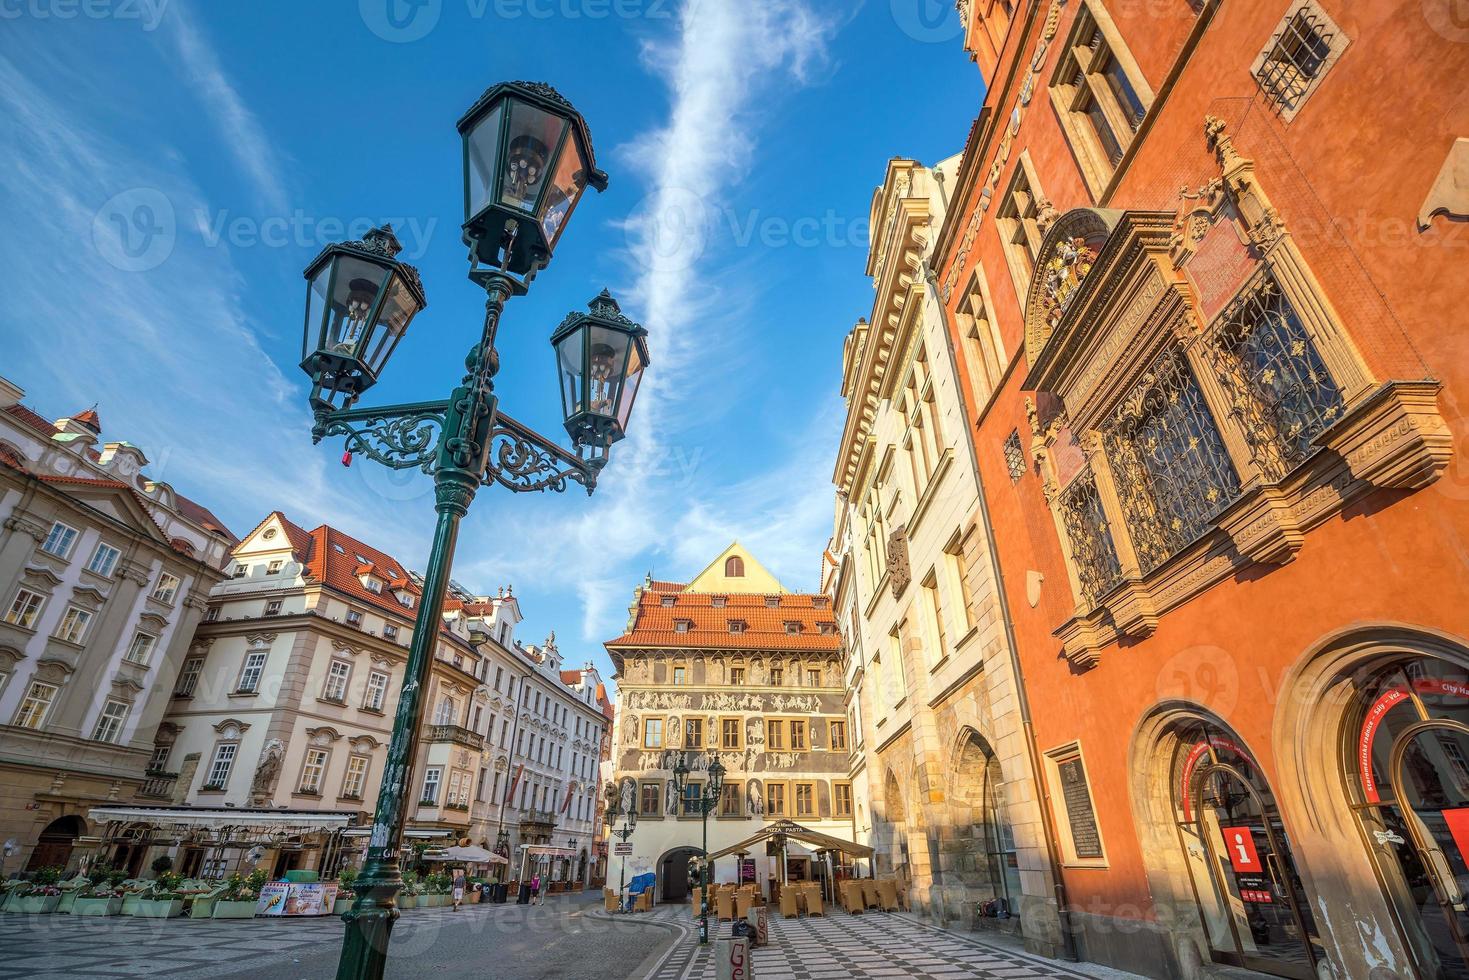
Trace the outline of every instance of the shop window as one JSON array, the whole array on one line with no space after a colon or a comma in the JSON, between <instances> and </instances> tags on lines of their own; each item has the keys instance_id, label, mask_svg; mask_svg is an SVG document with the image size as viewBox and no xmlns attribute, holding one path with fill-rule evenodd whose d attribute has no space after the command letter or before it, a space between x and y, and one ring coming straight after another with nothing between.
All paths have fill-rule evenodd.
<instances>
[{"instance_id":1,"label":"shop window","mask_svg":"<svg viewBox=\"0 0 1469 980\"><path fill-rule=\"evenodd\" d=\"M1266 778L1238 738L1212 721L1195 718L1178 724L1170 777L1181 847L1191 876L1212 961L1278 976L1314 978L1323 953L1303 881L1296 867L1287 831Z\"/></svg>"},{"instance_id":2,"label":"shop window","mask_svg":"<svg viewBox=\"0 0 1469 980\"><path fill-rule=\"evenodd\" d=\"M1179 350L1171 349L1161 353L1139 383L1112 412L1102 434L1133 546L1144 575L1150 572L1209 528L1214 517L1239 496L1240 482L1194 374Z\"/></svg>"},{"instance_id":3,"label":"shop window","mask_svg":"<svg viewBox=\"0 0 1469 980\"><path fill-rule=\"evenodd\" d=\"M1082 4L1050 86L1052 100L1077 158L1083 175L1094 197L1100 196L1125 153L1146 114L1152 97L1150 89L1104 9L1093 3Z\"/></svg>"},{"instance_id":4,"label":"shop window","mask_svg":"<svg viewBox=\"0 0 1469 980\"><path fill-rule=\"evenodd\" d=\"M1267 479L1278 480L1316 451L1313 439L1344 414L1343 396L1288 298L1270 272L1262 271L1221 313L1208 332L1208 349L1218 367L1255 462Z\"/></svg>"}]
</instances>

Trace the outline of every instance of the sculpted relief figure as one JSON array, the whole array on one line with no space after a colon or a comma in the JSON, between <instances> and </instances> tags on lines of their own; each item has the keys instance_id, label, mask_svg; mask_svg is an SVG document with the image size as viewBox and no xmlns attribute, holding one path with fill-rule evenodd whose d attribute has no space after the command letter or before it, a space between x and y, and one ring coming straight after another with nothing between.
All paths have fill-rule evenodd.
<instances>
[{"instance_id":1,"label":"sculpted relief figure","mask_svg":"<svg viewBox=\"0 0 1469 980\"><path fill-rule=\"evenodd\" d=\"M624 726L624 745L631 746L636 746L638 743L638 716L629 714L625 719Z\"/></svg>"},{"instance_id":2,"label":"sculpted relief figure","mask_svg":"<svg viewBox=\"0 0 1469 980\"><path fill-rule=\"evenodd\" d=\"M754 779L747 782L746 800L748 816L759 817L764 816L764 807L763 788L760 780Z\"/></svg>"},{"instance_id":3,"label":"sculpted relief figure","mask_svg":"<svg viewBox=\"0 0 1469 980\"><path fill-rule=\"evenodd\" d=\"M682 727L680 720L676 715L668 719L667 726L667 743L670 748L679 748L682 744Z\"/></svg>"}]
</instances>

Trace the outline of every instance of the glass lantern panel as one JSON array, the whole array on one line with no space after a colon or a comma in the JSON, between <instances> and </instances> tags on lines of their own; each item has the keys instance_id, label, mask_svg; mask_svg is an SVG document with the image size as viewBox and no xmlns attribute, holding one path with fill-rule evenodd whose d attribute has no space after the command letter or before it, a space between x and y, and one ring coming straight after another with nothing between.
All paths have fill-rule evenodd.
<instances>
[{"instance_id":1,"label":"glass lantern panel","mask_svg":"<svg viewBox=\"0 0 1469 980\"><path fill-rule=\"evenodd\" d=\"M391 269L354 256L341 256L336 259L337 268L331 291L325 347L331 352L351 356L359 356L370 326L368 319L381 288Z\"/></svg>"},{"instance_id":2,"label":"glass lantern panel","mask_svg":"<svg viewBox=\"0 0 1469 980\"><path fill-rule=\"evenodd\" d=\"M370 353L365 359L369 368L376 376L381 370L408 328L411 321L420 309L417 299L399 276L394 276L388 287L377 321L380 327Z\"/></svg>"},{"instance_id":3,"label":"glass lantern panel","mask_svg":"<svg viewBox=\"0 0 1469 980\"><path fill-rule=\"evenodd\" d=\"M547 192L541 224L544 237L549 247L553 248L560 233L586 185L587 169L578 139L569 139L558 163L556 173Z\"/></svg>"},{"instance_id":4,"label":"glass lantern panel","mask_svg":"<svg viewBox=\"0 0 1469 980\"><path fill-rule=\"evenodd\" d=\"M499 163L500 133L503 103L479 121L465 138L466 166L466 221L476 215L493 202L494 184Z\"/></svg>"},{"instance_id":5,"label":"glass lantern panel","mask_svg":"<svg viewBox=\"0 0 1469 980\"><path fill-rule=\"evenodd\" d=\"M618 407L617 418L619 428L625 435L634 402L639 388L646 365L640 346L633 342L623 387L623 396Z\"/></svg>"},{"instance_id":6,"label":"glass lantern panel","mask_svg":"<svg viewBox=\"0 0 1469 980\"><path fill-rule=\"evenodd\" d=\"M619 398L623 388L624 370L632 338L625 332L594 325L589 330L588 363L588 395L590 412L607 417L615 417Z\"/></svg>"},{"instance_id":7,"label":"glass lantern panel","mask_svg":"<svg viewBox=\"0 0 1469 980\"><path fill-rule=\"evenodd\" d=\"M569 420L573 416L585 410L583 400L583 343L585 339L585 327L572 331L557 344L560 387L565 418Z\"/></svg>"},{"instance_id":8,"label":"glass lantern panel","mask_svg":"<svg viewBox=\"0 0 1469 980\"><path fill-rule=\"evenodd\" d=\"M511 207L529 213L534 212L540 190L546 182L550 166L565 126L565 120L528 103L514 102L512 108L505 155L506 159L501 191L501 202Z\"/></svg>"},{"instance_id":9,"label":"glass lantern panel","mask_svg":"<svg viewBox=\"0 0 1469 980\"><path fill-rule=\"evenodd\" d=\"M324 319L327 302L326 296L330 283L331 273L334 263L329 261L322 264L319 271L308 283L308 300L303 338L302 361L319 346L323 344Z\"/></svg>"}]
</instances>

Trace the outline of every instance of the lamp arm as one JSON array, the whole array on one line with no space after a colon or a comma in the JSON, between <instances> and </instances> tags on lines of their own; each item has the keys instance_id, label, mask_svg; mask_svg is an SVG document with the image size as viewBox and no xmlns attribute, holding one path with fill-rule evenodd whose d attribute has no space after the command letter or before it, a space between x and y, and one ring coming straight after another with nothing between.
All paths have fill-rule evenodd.
<instances>
[{"instance_id":1,"label":"lamp arm","mask_svg":"<svg viewBox=\"0 0 1469 980\"><path fill-rule=\"evenodd\" d=\"M584 487L589 495L594 491L600 467L596 461L590 461L570 452L504 413L499 412L490 435L491 446L482 482L487 485L493 481L515 492L565 492L569 483L576 483Z\"/></svg>"},{"instance_id":2,"label":"lamp arm","mask_svg":"<svg viewBox=\"0 0 1469 980\"><path fill-rule=\"evenodd\" d=\"M447 401L435 401L377 407L329 411L317 408L312 432L313 442L318 443L327 436L345 435L347 452L364 454L377 462L394 469L419 469L426 473L432 473L440 431L449 408Z\"/></svg>"}]
</instances>

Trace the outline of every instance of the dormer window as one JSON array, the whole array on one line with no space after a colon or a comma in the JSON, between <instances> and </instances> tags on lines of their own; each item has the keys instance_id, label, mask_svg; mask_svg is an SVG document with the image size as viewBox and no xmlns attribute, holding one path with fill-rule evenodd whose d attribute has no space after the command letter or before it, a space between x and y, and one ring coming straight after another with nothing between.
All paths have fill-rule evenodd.
<instances>
[{"instance_id":1,"label":"dormer window","mask_svg":"<svg viewBox=\"0 0 1469 980\"><path fill-rule=\"evenodd\" d=\"M363 576L361 580L364 587L369 591L375 594L381 594L383 587L382 581L370 575L368 576Z\"/></svg>"},{"instance_id":2,"label":"dormer window","mask_svg":"<svg viewBox=\"0 0 1469 980\"><path fill-rule=\"evenodd\" d=\"M830 598L823 595L812 596L812 604L813 608L822 609L830 608Z\"/></svg>"},{"instance_id":3,"label":"dormer window","mask_svg":"<svg viewBox=\"0 0 1469 980\"><path fill-rule=\"evenodd\" d=\"M280 573L285 562L281 559L276 559L269 562L267 566L266 575L276 575Z\"/></svg>"},{"instance_id":4,"label":"dormer window","mask_svg":"<svg viewBox=\"0 0 1469 980\"><path fill-rule=\"evenodd\" d=\"M788 620L784 622L785 633L790 634L800 634L803 630L803 626L800 621L792 620Z\"/></svg>"},{"instance_id":5,"label":"dormer window","mask_svg":"<svg viewBox=\"0 0 1469 980\"><path fill-rule=\"evenodd\" d=\"M363 613L357 610L348 610L346 617L347 625L356 628L361 628L363 620Z\"/></svg>"},{"instance_id":6,"label":"dormer window","mask_svg":"<svg viewBox=\"0 0 1469 980\"><path fill-rule=\"evenodd\" d=\"M238 579L243 578L248 574L250 566L247 564L237 563L231 575L231 579Z\"/></svg>"},{"instance_id":7,"label":"dormer window","mask_svg":"<svg viewBox=\"0 0 1469 980\"><path fill-rule=\"evenodd\" d=\"M765 596L765 606L768 608L778 608L780 605L780 596Z\"/></svg>"},{"instance_id":8,"label":"dormer window","mask_svg":"<svg viewBox=\"0 0 1469 980\"><path fill-rule=\"evenodd\" d=\"M394 594L400 604L406 608L413 609L414 602L412 594L404 590L396 590Z\"/></svg>"},{"instance_id":9,"label":"dormer window","mask_svg":"<svg viewBox=\"0 0 1469 980\"><path fill-rule=\"evenodd\" d=\"M743 633L748 629L748 625L745 621L737 619L732 619L727 621L728 625L728 629L731 634L739 634Z\"/></svg>"},{"instance_id":10,"label":"dormer window","mask_svg":"<svg viewBox=\"0 0 1469 980\"><path fill-rule=\"evenodd\" d=\"M823 622L819 624L819 631L821 635L834 635L837 631L836 623L832 622Z\"/></svg>"},{"instance_id":11,"label":"dormer window","mask_svg":"<svg viewBox=\"0 0 1469 980\"><path fill-rule=\"evenodd\" d=\"M691 621L687 619L678 619L674 621L674 628L676 633L687 633L691 627Z\"/></svg>"},{"instance_id":12,"label":"dormer window","mask_svg":"<svg viewBox=\"0 0 1469 980\"><path fill-rule=\"evenodd\" d=\"M725 596L713 596L711 599L711 605L716 608L722 608L726 606L727 600Z\"/></svg>"},{"instance_id":13,"label":"dormer window","mask_svg":"<svg viewBox=\"0 0 1469 980\"><path fill-rule=\"evenodd\" d=\"M676 597L672 595L661 596L660 603L662 607L673 607L676 602Z\"/></svg>"}]
</instances>

